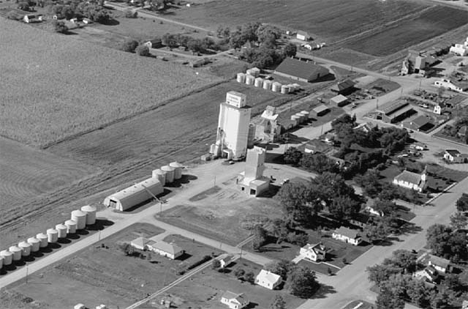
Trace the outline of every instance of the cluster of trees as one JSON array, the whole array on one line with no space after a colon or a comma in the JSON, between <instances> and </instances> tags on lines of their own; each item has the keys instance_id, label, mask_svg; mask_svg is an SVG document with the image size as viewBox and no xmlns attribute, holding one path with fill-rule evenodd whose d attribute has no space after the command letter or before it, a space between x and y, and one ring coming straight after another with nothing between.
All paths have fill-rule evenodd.
<instances>
[{"instance_id":1,"label":"cluster of trees","mask_svg":"<svg viewBox=\"0 0 468 309\"><path fill-rule=\"evenodd\" d=\"M323 172L340 173L341 169L336 161L321 153L304 153L295 147L289 147L285 152L283 156L284 163L290 164L301 167L306 170L316 172L320 174L325 173Z\"/></svg>"},{"instance_id":2,"label":"cluster of trees","mask_svg":"<svg viewBox=\"0 0 468 309\"><path fill-rule=\"evenodd\" d=\"M53 2L49 5L49 13L56 15L59 19L63 18L67 19L76 18L87 18L93 21L101 23L105 23L110 19L110 15L108 11L104 7L104 1L98 1L69 0L61 3L57 3Z\"/></svg>"},{"instance_id":3,"label":"cluster of trees","mask_svg":"<svg viewBox=\"0 0 468 309\"><path fill-rule=\"evenodd\" d=\"M319 289L320 285L317 280L315 272L311 270L307 267L299 266L294 263L290 261L284 260L279 260L266 265L265 269L280 276L285 284L285 288L287 288L291 294L303 298L309 298Z\"/></svg>"},{"instance_id":4,"label":"cluster of trees","mask_svg":"<svg viewBox=\"0 0 468 309\"><path fill-rule=\"evenodd\" d=\"M187 36L180 34L174 34L166 33L162 38L162 43L170 48L170 49L178 47L184 47L193 52L193 53L204 52L211 49L217 49L216 44L212 38L206 37L202 39L198 39Z\"/></svg>"},{"instance_id":5,"label":"cluster of trees","mask_svg":"<svg viewBox=\"0 0 468 309\"><path fill-rule=\"evenodd\" d=\"M461 261L468 261L468 241L466 237L466 233L461 231L456 230L454 231L452 227L441 224L435 224L428 228L426 236L428 246L434 255L449 259L453 262L457 263ZM451 221L452 226L455 218L455 225L460 224L459 219L452 216ZM466 217L463 224L466 226Z\"/></svg>"},{"instance_id":6,"label":"cluster of trees","mask_svg":"<svg viewBox=\"0 0 468 309\"><path fill-rule=\"evenodd\" d=\"M325 207L328 211L335 219L340 220L348 219L360 211L362 205L365 201L363 197L355 193L354 188L346 183L341 175L333 173L326 172L307 182L290 182L283 185L276 195L283 207L284 216L287 224L291 226L299 225L306 226L310 225L314 219Z\"/></svg>"},{"instance_id":7,"label":"cluster of trees","mask_svg":"<svg viewBox=\"0 0 468 309\"><path fill-rule=\"evenodd\" d=\"M468 194L465 194L465 193L457 200L456 205L456 207L459 212L463 212L468 211Z\"/></svg>"},{"instance_id":8,"label":"cluster of trees","mask_svg":"<svg viewBox=\"0 0 468 309\"><path fill-rule=\"evenodd\" d=\"M456 298L463 294L466 287L459 279L458 275L452 274L446 274L435 290L428 289L426 285L423 281L415 279L412 275L417 269L417 257L416 253L405 250L398 250L393 252L392 257L384 260L382 264L366 268L369 275L369 280L376 284L379 289L379 294L377 298L376 303L378 309L403 309L405 305L405 301L409 301L422 308L453 308Z\"/></svg>"},{"instance_id":9,"label":"cluster of trees","mask_svg":"<svg viewBox=\"0 0 468 309\"><path fill-rule=\"evenodd\" d=\"M356 117L345 114L332 122L332 126L336 133L337 139L340 144L340 150L336 156L352 163L347 169L348 174L354 175L358 173L385 163L389 156L399 151L403 150L410 138L409 134L406 130L392 127L386 128L373 127L367 133L363 130L354 130L353 128L357 126Z\"/></svg>"},{"instance_id":10,"label":"cluster of trees","mask_svg":"<svg viewBox=\"0 0 468 309\"><path fill-rule=\"evenodd\" d=\"M237 279L243 282L248 282L252 284L256 283L255 282L255 274L252 272L245 272L245 270L241 268L238 268L234 273Z\"/></svg>"},{"instance_id":11,"label":"cluster of trees","mask_svg":"<svg viewBox=\"0 0 468 309\"><path fill-rule=\"evenodd\" d=\"M443 130L443 134L453 137L458 137L457 135L462 126L468 126L468 108L464 108L459 110L457 110L457 117L455 123L452 125L448 125L444 126ZM460 136L460 137L464 143L468 144L468 134L465 134L465 136Z\"/></svg>"},{"instance_id":12,"label":"cluster of trees","mask_svg":"<svg viewBox=\"0 0 468 309\"><path fill-rule=\"evenodd\" d=\"M146 0L147 4L151 7L149 9L153 11L159 11L163 10L167 8L167 4L172 2L173 1L165 0ZM145 2L145 0L126 0L126 3L129 5L140 6L144 6Z\"/></svg>"},{"instance_id":13,"label":"cluster of trees","mask_svg":"<svg viewBox=\"0 0 468 309\"><path fill-rule=\"evenodd\" d=\"M253 231L253 237L252 246L253 250L258 251L262 251L264 246L269 243L274 242L277 244L279 244L285 241L291 244L297 245L301 247L305 246L308 242L309 238L308 234L302 231L298 231L289 226L285 220L277 218L272 221L269 221L264 224L258 224L254 226ZM264 228L265 225L269 225L267 229Z\"/></svg>"},{"instance_id":14,"label":"cluster of trees","mask_svg":"<svg viewBox=\"0 0 468 309\"><path fill-rule=\"evenodd\" d=\"M281 48L278 45L278 41L281 37L282 34L279 28L269 25L264 25L259 22L251 22L238 27L232 31L229 27L220 26L217 30L217 36L222 39L222 44L228 44L232 48L238 49L242 47L247 43L250 42L251 46L244 48L239 58L253 64L253 66L260 68L264 68L272 66L281 62L286 57L291 57L296 55L297 49L296 45L289 43Z\"/></svg>"}]
</instances>

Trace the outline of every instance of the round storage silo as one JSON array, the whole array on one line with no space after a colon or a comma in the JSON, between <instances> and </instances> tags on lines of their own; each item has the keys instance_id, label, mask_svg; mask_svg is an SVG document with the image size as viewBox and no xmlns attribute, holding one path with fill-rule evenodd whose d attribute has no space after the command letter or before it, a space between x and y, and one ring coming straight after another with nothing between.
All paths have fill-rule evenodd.
<instances>
[{"instance_id":1,"label":"round storage silo","mask_svg":"<svg viewBox=\"0 0 468 309\"><path fill-rule=\"evenodd\" d=\"M162 185L163 186L165 185L166 173L160 169L157 169L152 171L152 176L153 178L157 178L158 180ZM213 145L212 145L213 147L215 146Z\"/></svg>"},{"instance_id":2,"label":"round storage silo","mask_svg":"<svg viewBox=\"0 0 468 309\"><path fill-rule=\"evenodd\" d=\"M174 178L175 180L183 178L182 177L182 173L183 165L178 162L172 162L168 165L173 168L174 168Z\"/></svg>"},{"instance_id":3,"label":"round storage silo","mask_svg":"<svg viewBox=\"0 0 468 309\"><path fill-rule=\"evenodd\" d=\"M81 212L82 210L85 214L86 212L86 225L91 225L95 224L96 220L96 215L97 211L96 207L90 205L86 205L81 208Z\"/></svg>"},{"instance_id":4,"label":"round storage silo","mask_svg":"<svg viewBox=\"0 0 468 309\"><path fill-rule=\"evenodd\" d=\"M281 90L281 85L282 87L281 83L277 82L274 82L272 85L272 91L275 92L280 92Z\"/></svg>"},{"instance_id":5,"label":"round storage silo","mask_svg":"<svg viewBox=\"0 0 468 309\"><path fill-rule=\"evenodd\" d=\"M263 84L263 79L259 77L257 77L256 79L255 77L254 85L255 87L262 88Z\"/></svg>"},{"instance_id":6,"label":"round storage silo","mask_svg":"<svg viewBox=\"0 0 468 309\"><path fill-rule=\"evenodd\" d=\"M0 252L0 255L3 259L3 265L7 266L10 265L11 265L13 257L13 253L7 250L4 250Z\"/></svg>"},{"instance_id":7,"label":"round storage silo","mask_svg":"<svg viewBox=\"0 0 468 309\"><path fill-rule=\"evenodd\" d=\"M31 244L25 241L18 243L18 247L22 250L22 256L24 256L25 257L30 255L31 251Z\"/></svg>"},{"instance_id":8,"label":"round storage silo","mask_svg":"<svg viewBox=\"0 0 468 309\"><path fill-rule=\"evenodd\" d=\"M11 246L9 249L9 250L13 255L13 261L17 261L21 260L22 254L22 249L17 246Z\"/></svg>"},{"instance_id":9,"label":"round storage silo","mask_svg":"<svg viewBox=\"0 0 468 309\"><path fill-rule=\"evenodd\" d=\"M255 80L255 77L251 75L247 74L246 76L245 83L248 85L253 85Z\"/></svg>"},{"instance_id":10,"label":"round storage silo","mask_svg":"<svg viewBox=\"0 0 468 309\"><path fill-rule=\"evenodd\" d=\"M245 83L246 75L247 74L240 72L242 73L237 73L237 82L241 83Z\"/></svg>"},{"instance_id":11,"label":"round storage silo","mask_svg":"<svg viewBox=\"0 0 468 309\"><path fill-rule=\"evenodd\" d=\"M296 115L292 115L291 118L292 122L293 120L294 126L298 125L300 121L300 117L299 117Z\"/></svg>"},{"instance_id":12,"label":"round storage silo","mask_svg":"<svg viewBox=\"0 0 468 309\"><path fill-rule=\"evenodd\" d=\"M160 167L162 168L160 169L166 172L166 183L172 183L174 180L174 168L167 165L167 166Z\"/></svg>"},{"instance_id":13,"label":"round storage silo","mask_svg":"<svg viewBox=\"0 0 468 309\"><path fill-rule=\"evenodd\" d=\"M58 231L56 230L51 228L46 231L48 238L48 243L56 243L58 239Z\"/></svg>"},{"instance_id":14,"label":"round storage silo","mask_svg":"<svg viewBox=\"0 0 468 309\"><path fill-rule=\"evenodd\" d=\"M301 113L297 113L294 115L298 117L298 121L300 124L304 122L305 122L305 118Z\"/></svg>"},{"instance_id":15,"label":"round storage silo","mask_svg":"<svg viewBox=\"0 0 468 309\"><path fill-rule=\"evenodd\" d=\"M309 112L307 111L301 111L300 114L303 115L303 116L306 122L307 121L309 120Z\"/></svg>"},{"instance_id":16,"label":"round storage silo","mask_svg":"<svg viewBox=\"0 0 468 309\"><path fill-rule=\"evenodd\" d=\"M4 258L0 256L0 271L3 267L3 262Z\"/></svg>"},{"instance_id":17,"label":"round storage silo","mask_svg":"<svg viewBox=\"0 0 468 309\"><path fill-rule=\"evenodd\" d=\"M85 228L86 226L86 213L85 213L80 210L76 210L71 213L71 220L75 221L77 224L77 230L80 230Z\"/></svg>"},{"instance_id":18,"label":"round storage silo","mask_svg":"<svg viewBox=\"0 0 468 309\"><path fill-rule=\"evenodd\" d=\"M55 231L56 229L57 233L59 239L66 238L67 234L67 226L63 224L59 224L55 226Z\"/></svg>"},{"instance_id":19,"label":"round storage silo","mask_svg":"<svg viewBox=\"0 0 468 309\"><path fill-rule=\"evenodd\" d=\"M27 241L31 246L31 252L35 252L39 251L40 247L40 242L37 238L33 237L29 237Z\"/></svg>"},{"instance_id":20,"label":"round storage silo","mask_svg":"<svg viewBox=\"0 0 468 309\"><path fill-rule=\"evenodd\" d=\"M40 242L40 248L44 248L48 246L48 236L46 234L42 233L38 233L36 236L36 237Z\"/></svg>"},{"instance_id":21,"label":"round storage silo","mask_svg":"<svg viewBox=\"0 0 468 309\"><path fill-rule=\"evenodd\" d=\"M64 223L67 228L67 234L72 234L76 233L77 225L77 223L73 220L68 220Z\"/></svg>"},{"instance_id":22,"label":"round storage silo","mask_svg":"<svg viewBox=\"0 0 468 309\"><path fill-rule=\"evenodd\" d=\"M263 89L267 90L271 90L272 85L272 81L268 80L265 80L263 83Z\"/></svg>"},{"instance_id":23,"label":"round storage silo","mask_svg":"<svg viewBox=\"0 0 468 309\"><path fill-rule=\"evenodd\" d=\"M281 93L283 94L287 94L289 93L289 89L288 85L282 85L281 88Z\"/></svg>"}]
</instances>

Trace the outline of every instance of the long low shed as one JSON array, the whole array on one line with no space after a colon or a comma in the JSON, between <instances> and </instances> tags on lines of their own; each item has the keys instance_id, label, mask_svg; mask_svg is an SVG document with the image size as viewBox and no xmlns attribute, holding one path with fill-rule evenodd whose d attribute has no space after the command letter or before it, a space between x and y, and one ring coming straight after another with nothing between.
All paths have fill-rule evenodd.
<instances>
[{"instance_id":1,"label":"long low shed","mask_svg":"<svg viewBox=\"0 0 468 309\"><path fill-rule=\"evenodd\" d=\"M140 204L164 192L163 186L160 181L156 178L150 178L121 191L111 195L105 198L103 204L108 207L112 207L120 211L124 211Z\"/></svg>"}]
</instances>

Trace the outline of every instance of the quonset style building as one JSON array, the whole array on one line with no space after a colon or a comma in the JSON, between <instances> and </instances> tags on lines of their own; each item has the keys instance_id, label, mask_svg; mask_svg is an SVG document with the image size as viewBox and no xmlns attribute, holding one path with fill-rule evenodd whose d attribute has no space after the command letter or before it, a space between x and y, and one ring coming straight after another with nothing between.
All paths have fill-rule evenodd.
<instances>
[{"instance_id":1,"label":"quonset style building","mask_svg":"<svg viewBox=\"0 0 468 309\"><path fill-rule=\"evenodd\" d=\"M225 157L237 160L244 158L246 156L249 137L249 126L251 115L251 107L247 106L245 94L233 91L229 91L226 96L226 101L220 104L220 109L218 125L217 139L215 144L211 145L210 152L216 157Z\"/></svg>"}]
</instances>

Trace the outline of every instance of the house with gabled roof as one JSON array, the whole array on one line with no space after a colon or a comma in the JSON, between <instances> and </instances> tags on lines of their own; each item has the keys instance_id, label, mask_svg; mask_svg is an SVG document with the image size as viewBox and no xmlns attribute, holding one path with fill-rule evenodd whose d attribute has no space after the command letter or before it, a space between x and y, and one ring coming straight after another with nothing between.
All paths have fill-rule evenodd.
<instances>
[{"instance_id":1,"label":"house with gabled roof","mask_svg":"<svg viewBox=\"0 0 468 309\"><path fill-rule=\"evenodd\" d=\"M468 126L464 126L460 127L460 128L457 133L457 136L461 138L466 136L467 132L467 130Z\"/></svg>"},{"instance_id":2,"label":"house with gabled roof","mask_svg":"<svg viewBox=\"0 0 468 309\"><path fill-rule=\"evenodd\" d=\"M450 272L451 268L450 261L444 258L439 257L432 254L426 253L424 254L418 258L418 262L424 265L431 266L436 270L439 272L445 273Z\"/></svg>"},{"instance_id":3,"label":"house with gabled roof","mask_svg":"<svg viewBox=\"0 0 468 309\"><path fill-rule=\"evenodd\" d=\"M332 234L332 238L343 241L347 243L349 243L353 245L359 245L362 241L359 231L350 229L346 227L341 226L340 228L335 230Z\"/></svg>"},{"instance_id":4,"label":"house with gabled roof","mask_svg":"<svg viewBox=\"0 0 468 309\"><path fill-rule=\"evenodd\" d=\"M314 261L314 262L321 261L325 260L326 258L327 249L326 248L322 243L317 243L319 244L308 244L301 248L300 251L300 255L307 259Z\"/></svg>"},{"instance_id":5,"label":"house with gabled roof","mask_svg":"<svg viewBox=\"0 0 468 309\"><path fill-rule=\"evenodd\" d=\"M464 163L468 160L468 156L455 149L447 149L446 151L445 149L444 155L443 155L446 160L453 163Z\"/></svg>"},{"instance_id":6,"label":"house with gabled roof","mask_svg":"<svg viewBox=\"0 0 468 309\"><path fill-rule=\"evenodd\" d=\"M146 246L150 240L144 237L139 237L131 241L130 245L135 248L141 250L146 250L147 248Z\"/></svg>"},{"instance_id":7,"label":"house with gabled roof","mask_svg":"<svg viewBox=\"0 0 468 309\"><path fill-rule=\"evenodd\" d=\"M146 245L147 249L159 254L159 255L167 257L171 259L176 259L185 253L185 251L174 243L168 243L164 241L156 241L150 240Z\"/></svg>"},{"instance_id":8,"label":"house with gabled roof","mask_svg":"<svg viewBox=\"0 0 468 309\"><path fill-rule=\"evenodd\" d=\"M427 282L434 283L438 278L438 273L436 269L432 266L428 266L423 269L415 272L412 276L418 280L423 280Z\"/></svg>"},{"instance_id":9,"label":"house with gabled roof","mask_svg":"<svg viewBox=\"0 0 468 309\"><path fill-rule=\"evenodd\" d=\"M334 85L330 88L331 91L342 95L348 94L354 90L354 88L355 84L357 83L349 79L347 79Z\"/></svg>"},{"instance_id":10,"label":"house with gabled roof","mask_svg":"<svg viewBox=\"0 0 468 309\"><path fill-rule=\"evenodd\" d=\"M278 275L264 269L262 269L255 279L255 284L259 285L266 288L273 290L277 288L282 282L282 278Z\"/></svg>"},{"instance_id":11,"label":"house with gabled roof","mask_svg":"<svg viewBox=\"0 0 468 309\"><path fill-rule=\"evenodd\" d=\"M243 293L239 294L236 294L232 292L228 291L226 291L221 297L221 303L222 303L226 305L231 309L241 309L247 307L250 302L249 301Z\"/></svg>"},{"instance_id":12,"label":"house with gabled roof","mask_svg":"<svg viewBox=\"0 0 468 309\"><path fill-rule=\"evenodd\" d=\"M298 31L296 35L296 38L303 41L308 41L312 38L311 37L307 32L303 31Z\"/></svg>"},{"instance_id":13,"label":"house with gabled roof","mask_svg":"<svg viewBox=\"0 0 468 309\"><path fill-rule=\"evenodd\" d=\"M421 174L416 173L405 170L394 178L393 184L401 187L421 192L425 190L427 185L427 166Z\"/></svg>"}]
</instances>

